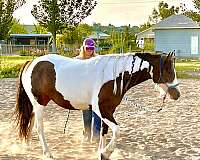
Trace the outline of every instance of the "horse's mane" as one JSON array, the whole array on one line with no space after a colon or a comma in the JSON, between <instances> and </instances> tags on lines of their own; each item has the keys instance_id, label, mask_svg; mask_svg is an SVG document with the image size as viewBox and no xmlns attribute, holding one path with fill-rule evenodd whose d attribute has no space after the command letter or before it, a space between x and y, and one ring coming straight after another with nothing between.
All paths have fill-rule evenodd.
<instances>
[{"instance_id":1,"label":"horse's mane","mask_svg":"<svg viewBox=\"0 0 200 160\"><path fill-rule=\"evenodd\" d=\"M162 54L150 53L145 53L138 52L134 53L129 53L121 54L117 53L119 54L115 53L113 54L99 55L97 56L106 57L117 57L115 58L120 57L125 57L133 55L132 56L134 55L139 57L143 59L145 59L147 57L151 56L160 57L161 55Z\"/></svg>"}]
</instances>

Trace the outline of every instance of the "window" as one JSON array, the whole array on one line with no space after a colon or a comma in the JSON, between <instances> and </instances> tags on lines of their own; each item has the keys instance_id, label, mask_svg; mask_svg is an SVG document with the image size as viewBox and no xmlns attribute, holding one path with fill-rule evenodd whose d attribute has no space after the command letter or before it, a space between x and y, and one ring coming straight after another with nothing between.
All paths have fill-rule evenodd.
<instances>
[{"instance_id":1,"label":"window","mask_svg":"<svg viewBox=\"0 0 200 160\"><path fill-rule=\"evenodd\" d=\"M198 54L198 36L191 36L191 54Z\"/></svg>"}]
</instances>

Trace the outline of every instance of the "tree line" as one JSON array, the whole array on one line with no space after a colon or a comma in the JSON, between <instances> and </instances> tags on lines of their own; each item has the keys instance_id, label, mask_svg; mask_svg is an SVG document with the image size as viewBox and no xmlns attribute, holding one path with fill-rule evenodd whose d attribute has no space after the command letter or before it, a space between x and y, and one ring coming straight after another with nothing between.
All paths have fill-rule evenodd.
<instances>
[{"instance_id":1,"label":"tree line","mask_svg":"<svg viewBox=\"0 0 200 160\"><path fill-rule=\"evenodd\" d=\"M46 33L51 32L53 39L52 44L53 48L53 52L56 52L56 42L58 45L66 43L71 44L79 44L82 42L82 38L86 37L93 32L91 31L104 32L110 35L110 39L105 40L97 45L112 48L110 52L125 52L137 49L135 33L142 31L148 28L162 20L174 14L182 13L191 18L198 23L200 20L200 0L192 0L197 11L188 10L184 4L180 6L170 6L164 1L159 2L158 8L153 8L152 14L149 16L149 20L145 23L139 26L140 27L135 26L131 27L130 25L128 26L116 27L111 24L107 26L101 26L101 24L95 24L92 26L85 24L80 24L82 20L91 14L97 4L97 0L39 0L37 5L34 5L31 12L38 22L37 25L34 25L33 33ZM0 40L6 40L9 36L10 33L27 33L25 27L19 23L19 21L13 18L13 12L24 4L26 0L0 0Z\"/></svg>"},{"instance_id":2,"label":"tree line","mask_svg":"<svg viewBox=\"0 0 200 160\"><path fill-rule=\"evenodd\" d=\"M165 2L163 1L159 2L159 4L157 8L153 8L152 14L149 17L148 21L140 26L140 31L141 31L145 30L149 28L160 21L163 20L172 15L181 13L192 19L193 21L200 22L200 0L192 0L194 6L196 10L197 11L195 11L188 9L184 3L181 3L180 6L173 6L175 5L170 6Z\"/></svg>"}]
</instances>

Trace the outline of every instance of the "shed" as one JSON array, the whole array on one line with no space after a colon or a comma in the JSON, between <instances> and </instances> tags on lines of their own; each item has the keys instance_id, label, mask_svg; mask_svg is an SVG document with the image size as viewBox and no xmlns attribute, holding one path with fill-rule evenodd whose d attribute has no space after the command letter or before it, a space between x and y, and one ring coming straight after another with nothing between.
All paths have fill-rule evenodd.
<instances>
[{"instance_id":1,"label":"shed","mask_svg":"<svg viewBox=\"0 0 200 160\"><path fill-rule=\"evenodd\" d=\"M20 45L47 45L52 35L50 33L48 34L10 34L10 36L11 44Z\"/></svg>"},{"instance_id":2,"label":"shed","mask_svg":"<svg viewBox=\"0 0 200 160\"><path fill-rule=\"evenodd\" d=\"M107 34L102 32L99 32L95 31L97 32L92 32L92 33L89 37L95 40L102 40L107 39L111 36Z\"/></svg>"},{"instance_id":3,"label":"shed","mask_svg":"<svg viewBox=\"0 0 200 160\"><path fill-rule=\"evenodd\" d=\"M148 42L146 41L154 43L154 38L155 36L153 30L152 32L152 28L149 28L145 30L136 34L137 39L136 40L137 45L138 47L143 49L145 44L145 42Z\"/></svg>"},{"instance_id":4,"label":"shed","mask_svg":"<svg viewBox=\"0 0 200 160\"><path fill-rule=\"evenodd\" d=\"M155 51L159 51L168 53L174 50L175 50L176 55L180 57L199 57L200 55L200 26L190 18L189 18L184 15L173 15L169 17L153 26L153 30L155 34Z\"/></svg>"}]
</instances>

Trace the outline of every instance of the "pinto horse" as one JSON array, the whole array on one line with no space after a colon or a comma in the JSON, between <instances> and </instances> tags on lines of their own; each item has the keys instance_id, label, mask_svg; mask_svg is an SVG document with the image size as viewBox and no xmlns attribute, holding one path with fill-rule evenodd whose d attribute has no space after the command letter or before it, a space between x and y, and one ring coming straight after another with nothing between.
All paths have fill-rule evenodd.
<instances>
[{"instance_id":1,"label":"pinto horse","mask_svg":"<svg viewBox=\"0 0 200 160\"><path fill-rule=\"evenodd\" d=\"M38 135L43 148L43 155L47 157L52 157L46 142L43 130L43 111L50 100L52 100L61 107L72 110L83 110L91 108L102 120L102 126L99 147L99 159L105 159L109 158L115 147L117 138L119 134L119 127L113 116L113 114L116 108L120 103L125 93L132 87L151 78L157 85L163 87L162 89L169 94L172 99L176 100L180 97L180 93L173 63L173 53L169 53L168 55L154 55L147 53L135 53L137 54L113 55L100 55L87 60L83 60L67 58L59 55L51 54L39 57L31 62L27 62L20 71L16 108L16 115L19 132L20 137L28 141L30 139L33 126L35 121ZM109 143L106 145L105 141L108 130L109 126L113 133L112 137Z\"/></svg>"}]
</instances>

